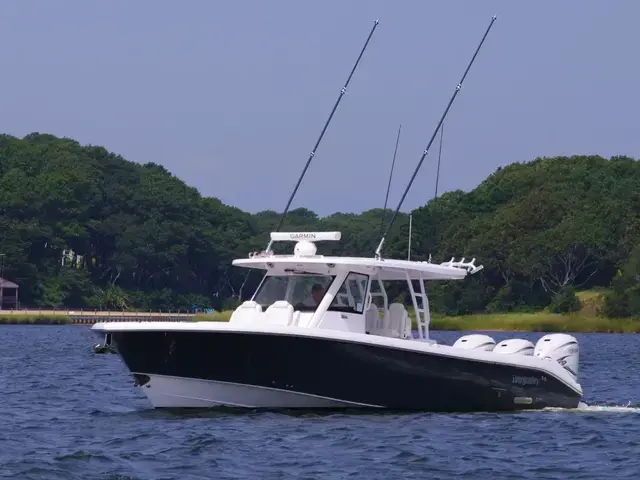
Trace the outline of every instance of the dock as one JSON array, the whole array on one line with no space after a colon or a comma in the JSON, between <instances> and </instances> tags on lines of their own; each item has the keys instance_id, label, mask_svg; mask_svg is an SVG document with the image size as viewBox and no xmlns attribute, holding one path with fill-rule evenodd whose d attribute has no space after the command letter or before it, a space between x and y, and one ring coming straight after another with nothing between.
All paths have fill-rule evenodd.
<instances>
[{"instance_id":1,"label":"dock","mask_svg":"<svg viewBox=\"0 0 640 480\"><path fill-rule=\"evenodd\" d=\"M63 316L69 318L72 324L83 325L92 325L96 323L103 322L160 321L192 321L196 314L185 312L143 312L121 311L108 311L77 310L22 309L18 310L2 310L2 316L9 316L13 315L22 316L27 315L36 317L41 316L51 317L54 316Z\"/></svg>"}]
</instances>

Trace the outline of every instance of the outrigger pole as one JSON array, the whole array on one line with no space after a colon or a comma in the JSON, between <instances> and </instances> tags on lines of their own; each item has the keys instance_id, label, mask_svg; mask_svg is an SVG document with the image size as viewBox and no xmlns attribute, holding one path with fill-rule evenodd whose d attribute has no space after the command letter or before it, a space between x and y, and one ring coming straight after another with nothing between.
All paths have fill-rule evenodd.
<instances>
[{"instance_id":1,"label":"outrigger pole","mask_svg":"<svg viewBox=\"0 0 640 480\"><path fill-rule=\"evenodd\" d=\"M436 178L435 190L434 199L437 198L438 191L439 177L440 171L441 157L443 141L444 123L441 125L440 132L440 140L439 147L438 160Z\"/></svg>"},{"instance_id":2,"label":"outrigger pole","mask_svg":"<svg viewBox=\"0 0 640 480\"><path fill-rule=\"evenodd\" d=\"M411 186L424 160L427 155L436 135L448 113L451 106L461 88L463 83L491 28L497 17L493 16L490 23L485 32L483 37L466 69L451 98L443 114L434 131L428 144L423 153L405 190L378 246L375 252L375 258L381 259L381 253L384 242L393 224Z\"/></svg>"},{"instance_id":3,"label":"outrigger pole","mask_svg":"<svg viewBox=\"0 0 640 480\"><path fill-rule=\"evenodd\" d=\"M385 199L384 205L382 213L382 218L380 228L380 235L382 235L384 226L384 222L386 218L386 211L391 184L396 158L399 142L401 130L402 125L400 123L398 130L397 135L393 157L391 167Z\"/></svg>"},{"instance_id":4,"label":"outrigger pole","mask_svg":"<svg viewBox=\"0 0 640 480\"><path fill-rule=\"evenodd\" d=\"M311 153L291 195L287 203L284 211L277 226L275 232L279 231L287 214L293 199L310 164L334 114L341 100L345 93L353 75L366 49L373 34L379 23L376 19L373 26L361 51L349 75L329 116ZM268 252L272 242L270 241L267 247Z\"/></svg>"}]
</instances>

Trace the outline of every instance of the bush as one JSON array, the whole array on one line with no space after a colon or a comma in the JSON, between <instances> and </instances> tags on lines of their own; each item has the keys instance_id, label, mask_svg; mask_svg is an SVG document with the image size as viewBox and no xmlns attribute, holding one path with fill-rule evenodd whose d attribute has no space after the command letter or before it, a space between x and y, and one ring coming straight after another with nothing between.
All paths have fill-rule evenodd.
<instances>
[{"instance_id":1,"label":"bush","mask_svg":"<svg viewBox=\"0 0 640 480\"><path fill-rule=\"evenodd\" d=\"M566 286L561 289L553 298L549 307L550 311L554 313L569 313L579 311L581 306L579 298L576 296L575 291L572 287Z\"/></svg>"},{"instance_id":2,"label":"bush","mask_svg":"<svg viewBox=\"0 0 640 480\"><path fill-rule=\"evenodd\" d=\"M604 307L604 313L610 317L635 317L640 318L640 244L634 249L626 263L613 280L611 286L610 292L605 296Z\"/></svg>"},{"instance_id":3,"label":"bush","mask_svg":"<svg viewBox=\"0 0 640 480\"><path fill-rule=\"evenodd\" d=\"M513 279L499 289L497 293L486 307L486 311L490 313L509 312L533 312L548 305L551 299L548 293L543 290L537 281L533 286L525 280Z\"/></svg>"},{"instance_id":4,"label":"bush","mask_svg":"<svg viewBox=\"0 0 640 480\"><path fill-rule=\"evenodd\" d=\"M232 297L227 299L222 303L222 308L220 309L224 311L229 310L235 310L242 302L236 297Z\"/></svg>"},{"instance_id":5,"label":"bush","mask_svg":"<svg viewBox=\"0 0 640 480\"><path fill-rule=\"evenodd\" d=\"M640 318L640 286L623 289L615 288L605 296L603 308L603 313L607 316L611 318L636 317Z\"/></svg>"}]
</instances>

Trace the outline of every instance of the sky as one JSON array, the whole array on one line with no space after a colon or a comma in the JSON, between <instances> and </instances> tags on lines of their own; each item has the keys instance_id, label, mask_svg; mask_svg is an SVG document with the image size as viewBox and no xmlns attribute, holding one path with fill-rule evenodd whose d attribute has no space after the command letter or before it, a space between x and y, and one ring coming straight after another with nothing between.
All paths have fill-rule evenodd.
<instances>
[{"instance_id":1,"label":"sky","mask_svg":"<svg viewBox=\"0 0 640 480\"><path fill-rule=\"evenodd\" d=\"M133 162L157 162L201 192L249 212L283 208L376 18L380 22L306 174L291 208L306 207L323 216L336 212L359 212L383 205L398 127L402 128L389 204L394 209L493 14L498 17L445 121L439 191L471 190L500 166L544 156L584 154L640 156L639 112L640 106L640 63L637 51L638 0L577 0L522 2L511 0L336 0L312 1L290 0L89 1L3 0L0 5L1 82L0 132L22 137L31 132L48 133L107 148ZM421 206L433 197L438 149L437 137L403 205L402 212Z\"/></svg>"}]
</instances>

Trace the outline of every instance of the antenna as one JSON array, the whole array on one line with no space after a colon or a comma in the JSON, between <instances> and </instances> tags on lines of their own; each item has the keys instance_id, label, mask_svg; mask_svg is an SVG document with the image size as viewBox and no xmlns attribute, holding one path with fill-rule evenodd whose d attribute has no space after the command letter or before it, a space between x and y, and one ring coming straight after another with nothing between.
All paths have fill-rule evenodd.
<instances>
[{"instance_id":1,"label":"antenna","mask_svg":"<svg viewBox=\"0 0 640 480\"><path fill-rule=\"evenodd\" d=\"M454 92L435 130L432 135L430 140L422 155L406 188L390 221L383 236L382 237L375 253L376 258L381 258L381 253L384 242L393 224L411 186L434 140L436 135L449 111L452 104L461 88L465 78L469 71L493 24L498 17L493 16L491 21L485 32L483 37L474 54Z\"/></svg>"},{"instance_id":2,"label":"antenna","mask_svg":"<svg viewBox=\"0 0 640 480\"><path fill-rule=\"evenodd\" d=\"M437 171L436 178L435 191L434 200L436 197L437 199L440 168L441 160L442 146L443 142L444 122L441 126L440 131L440 138L439 151L438 158Z\"/></svg>"},{"instance_id":3,"label":"antenna","mask_svg":"<svg viewBox=\"0 0 640 480\"><path fill-rule=\"evenodd\" d=\"M382 218L380 228L380 235L382 235L384 226L384 222L386 218L386 211L392 178L396 157L400 137L401 129L402 125L400 124L399 126L393 157L390 174L389 177L387 190L382 214Z\"/></svg>"},{"instance_id":4,"label":"antenna","mask_svg":"<svg viewBox=\"0 0 640 480\"><path fill-rule=\"evenodd\" d=\"M412 215L410 212L409 217L409 229L408 248L408 253L407 260L410 261L411 255L411 249L412 229Z\"/></svg>"},{"instance_id":5,"label":"antenna","mask_svg":"<svg viewBox=\"0 0 640 480\"><path fill-rule=\"evenodd\" d=\"M288 212L292 201L311 162L320 143L339 104L346 91L352 77L366 49L373 34L379 23L376 19L373 26L361 51L347 79L345 84L341 90L338 98L329 116L311 153L291 195L287 203L284 211L277 226L275 232L279 231L282 226L285 217ZM268 243L267 250L270 248L271 242Z\"/></svg>"}]
</instances>

